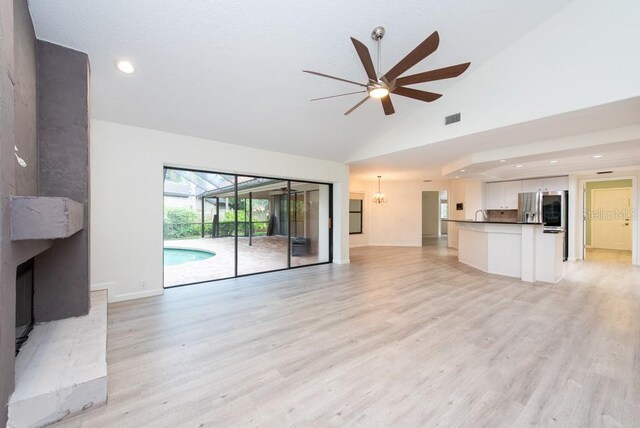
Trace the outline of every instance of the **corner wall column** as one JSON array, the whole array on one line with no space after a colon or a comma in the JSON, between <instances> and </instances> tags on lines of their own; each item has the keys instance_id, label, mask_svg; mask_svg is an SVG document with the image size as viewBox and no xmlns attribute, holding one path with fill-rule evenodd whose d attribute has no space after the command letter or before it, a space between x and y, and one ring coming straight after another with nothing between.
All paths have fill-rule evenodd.
<instances>
[{"instance_id":1,"label":"corner wall column","mask_svg":"<svg viewBox=\"0 0 640 428\"><path fill-rule=\"evenodd\" d=\"M38 166L38 196L67 197L84 205L84 228L68 238L56 240L52 248L35 257L35 274L34 316L37 323L88 314L90 305L89 250L89 119L89 57L84 53L43 41L38 41L36 52L37 66Z\"/></svg>"}]
</instances>

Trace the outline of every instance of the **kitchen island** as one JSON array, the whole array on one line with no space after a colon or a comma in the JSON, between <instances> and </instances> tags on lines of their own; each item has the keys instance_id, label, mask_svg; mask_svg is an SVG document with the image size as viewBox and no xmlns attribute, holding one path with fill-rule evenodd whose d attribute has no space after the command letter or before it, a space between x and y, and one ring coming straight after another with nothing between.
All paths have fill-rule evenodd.
<instances>
[{"instance_id":1,"label":"kitchen island","mask_svg":"<svg viewBox=\"0 0 640 428\"><path fill-rule=\"evenodd\" d=\"M564 232L552 233L545 233L543 224L537 223L489 222L491 221L449 220L457 223L458 235L458 261L488 273L519 278L523 281L557 283L563 276L563 256Z\"/></svg>"}]
</instances>

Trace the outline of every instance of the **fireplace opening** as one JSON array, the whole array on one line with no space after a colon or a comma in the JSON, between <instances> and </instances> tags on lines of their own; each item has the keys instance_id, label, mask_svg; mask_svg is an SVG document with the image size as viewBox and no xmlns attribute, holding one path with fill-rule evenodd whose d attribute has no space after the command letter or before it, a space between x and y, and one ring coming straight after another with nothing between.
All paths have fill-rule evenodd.
<instances>
[{"instance_id":1,"label":"fireplace opening","mask_svg":"<svg viewBox=\"0 0 640 428\"><path fill-rule=\"evenodd\" d=\"M22 344L27 340L29 333L33 327L34 323L33 310L33 293L34 291L33 258L17 267L16 276L16 329L15 354L17 355Z\"/></svg>"}]
</instances>

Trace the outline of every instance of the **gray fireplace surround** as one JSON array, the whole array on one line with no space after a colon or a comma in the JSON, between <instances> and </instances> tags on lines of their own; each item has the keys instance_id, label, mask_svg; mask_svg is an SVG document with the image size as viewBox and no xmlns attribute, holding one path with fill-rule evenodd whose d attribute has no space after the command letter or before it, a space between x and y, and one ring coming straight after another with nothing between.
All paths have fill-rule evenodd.
<instances>
[{"instance_id":1,"label":"gray fireplace surround","mask_svg":"<svg viewBox=\"0 0 640 428\"><path fill-rule=\"evenodd\" d=\"M36 39L26 1L0 0L0 280L0 427L7 423L7 404L14 389L15 347L16 267L33 258L34 286L33 316L36 323L86 315L90 308L89 263L89 62L87 54Z\"/></svg>"}]
</instances>

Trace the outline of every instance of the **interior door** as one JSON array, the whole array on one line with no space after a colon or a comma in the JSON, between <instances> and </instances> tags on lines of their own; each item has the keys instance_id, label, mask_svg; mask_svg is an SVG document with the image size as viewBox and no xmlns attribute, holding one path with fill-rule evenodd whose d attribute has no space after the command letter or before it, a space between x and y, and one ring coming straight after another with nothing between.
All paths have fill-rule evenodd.
<instances>
[{"instance_id":1,"label":"interior door","mask_svg":"<svg viewBox=\"0 0 640 428\"><path fill-rule=\"evenodd\" d=\"M632 244L631 223L631 200L632 194L630 188L617 188L613 189L593 189L591 196L591 246L595 248L622 250L631 251Z\"/></svg>"}]
</instances>

